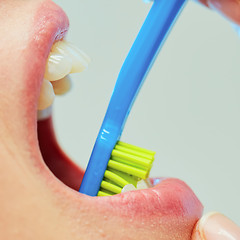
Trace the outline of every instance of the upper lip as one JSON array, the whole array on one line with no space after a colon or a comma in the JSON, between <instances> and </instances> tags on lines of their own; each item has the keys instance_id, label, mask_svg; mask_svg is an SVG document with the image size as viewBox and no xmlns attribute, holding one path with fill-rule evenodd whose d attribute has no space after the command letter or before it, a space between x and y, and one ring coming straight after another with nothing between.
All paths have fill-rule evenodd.
<instances>
[{"instance_id":1,"label":"upper lip","mask_svg":"<svg viewBox=\"0 0 240 240\"><path fill-rule=\"evenodd\" d=\"M28 93L27 98L29 99L24 102L22 109L25 114L29 120L28 124L22 126L26 130L24 134L28 133L24 140L32 158L34 159L34 166L41 169L42 175L51 180L51 184L46 184L46 188L51 189L53 193L59 195L62 200L67 202L78 209L85 207L90 212L94 212L100 216L104 211L104 215L108 217L118 216L122 218L127 218L131 217L137 225L141 223L141 221L146 222L150 220L156 221L159 228L163 221L169 224L172 218L177 219L181 222L180 229L184 230L187 220L189 225L193 226L202 213L202 205L188 186L181 181L174 179L167 179L163 181L158 185L149 189L126 193L110 197L94 198L83 195L67 187L55 179L44 165L39 148L37 134L36 114L37 110L37 103L41 82L43 78L46 61L51 47L54 42L64 37L68 28L68 19L63 11L54 4L50 2L44 2L35 17L33 30L29 43L26 58L25 71L26 75L24 84L24 93ZM48 139L52 145L52 149L46 154L45 158L53 156L58 157L58 161L64 163L62 166L68 164L69 168L68 176L72 175L72 170L75 171L74 177L79 176L80 179L82 175L82 170L70 164L69 160L63 152L59 148L54 138L54 134L46 128L51 125L51 120L47 120L46 126L39 127L39 136L46 130L43 134L50 134ZM61 163L58 170L59 178L65 173L66 169L61 168ZM78 185L75 181L70 181L69 185L73 188L77 189ZM45 143L40 138L39 139L40 146ZM52 163L52 167L56 166L57 162ZM28 67L31 62L32 68ZM31 104L34 100L35 105ZM46 153L42 152L43 156Z\"/></svg>"}]
</instances>

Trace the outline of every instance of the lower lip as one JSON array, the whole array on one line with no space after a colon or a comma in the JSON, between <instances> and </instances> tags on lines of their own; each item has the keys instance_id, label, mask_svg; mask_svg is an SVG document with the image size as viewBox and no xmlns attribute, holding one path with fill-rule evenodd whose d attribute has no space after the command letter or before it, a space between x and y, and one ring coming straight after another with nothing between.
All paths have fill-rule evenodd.
<instances>
[{"instance_id":1,"label":"lower lip","mask_svg":"<svg viewBox=\"0 0 240 240\"><path fill-rule=\"evenodd\" d=\"M101 205L101 209L105 208L105 215L107 212L111 213L112 209L117 206L117 210L122 217L134 216L134 218L154 219L169 222L173 219L181 219L181 222L188 220L187 222L193 224L201 217L203 208L200 202L190 188L183 182L178 179L160 179L159 183L154 187L147 189L130 192L109 197L94 198L77 193L79 192L74 193L74 198L76 202L83 198L85 199L89 207L93 201L96 206ZM53 173L67 185L78 191L84 172L73 163L69 159L62 151L58 145L53 130L52 119L49 118L38 122L38 131L39 143L42 154L47 164ZM61 185L61 188L67 186Z\"/></svg>"}]
</instances>

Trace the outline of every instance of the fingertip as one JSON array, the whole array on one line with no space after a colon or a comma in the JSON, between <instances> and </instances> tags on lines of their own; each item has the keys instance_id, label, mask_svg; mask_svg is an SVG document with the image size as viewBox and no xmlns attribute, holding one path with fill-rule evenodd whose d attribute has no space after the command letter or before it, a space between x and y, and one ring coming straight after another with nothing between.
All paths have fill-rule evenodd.
<instances>
[{"instance_id":1,"label":"fingertip","mask_svg":"<svg viewBox=\"0 0 240 240\"><path fill-rule=\"evenodd\" d=\"M207 3L210 8L218 12L222 15L229 19L233 22L240 25L240 7L239 0L207 0Z\"/></svg>"},{"instance_id":2,"label":"fingertip","mask_svg":"<svg viewBox=\"0 0 240 240\"><path fill-rule=\"evenodd\" d=\"M204 215L197 223L194 228L192 236L192 240L206 240L204 232L204 227L206 223L206 221L213 215L218 213L216 212L211 212L209 213Z\"/></svg>"},{"instance_id":3,"label":"fingertip","mask_svg":"<svg viewBox=\"0 0 240 240\"><path fill-rule=\"evenodd\" d=\"M195 0L193 1L199 2L204 5L208 7L208 0Z\"/></svg>"},{"instance_id":4,"label":"fingertip","mask_svg":"<svg viewBox=\"0 0 240 240\"><path fill-rule=\"evenodd\" d=\"M237 225L224 215L217 212L211 212L202 217L196 225L193 231L192 238L192 240L231 240L235 240L240 239L240 229Z\"/></svg>"}]
</instances>

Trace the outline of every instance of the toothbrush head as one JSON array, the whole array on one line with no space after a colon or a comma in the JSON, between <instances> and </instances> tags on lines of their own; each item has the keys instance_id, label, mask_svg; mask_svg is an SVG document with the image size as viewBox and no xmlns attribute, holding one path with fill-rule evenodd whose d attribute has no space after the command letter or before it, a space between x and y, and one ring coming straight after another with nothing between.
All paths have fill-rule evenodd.
<instances>
[{"instance_id":1,"label":"toothbrush head","mask_svg":"<svg viewBox=\"0 0 240 240\"><path fill-rule=\"evenodd\" d=\"M98 196L107 196L116 194L121 193L122 190L126 185L131 184L136 188L138 181L148 178L154 159L155 152L138 147L118 141L115 147L112 152L105 174L98 193Z\"/></svg>"}]
</instances>

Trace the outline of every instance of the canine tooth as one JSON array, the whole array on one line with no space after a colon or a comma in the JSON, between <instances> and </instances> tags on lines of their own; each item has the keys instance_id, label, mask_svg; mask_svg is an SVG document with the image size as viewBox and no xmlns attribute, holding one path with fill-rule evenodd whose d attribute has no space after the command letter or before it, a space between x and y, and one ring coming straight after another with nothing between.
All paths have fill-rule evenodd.
<instances>
[{"instance_id":1,"label":"canine tooth","mask_svg":"<svg viewBox=\"0 0 240 240\"><path fill-rule=\"evenodd\" d=\"M83 52L72 44L68 42L63 40L64 41L59 41L53 45L52 50L52 52L62 54L62 55L70 57L72 60L72 67L70 73L76 73L81 72L88 67L89 61L90 63L90 58Z\"/></svg>"},{"instance_id":2,"label":"canine tooth","mask_svg":"<svg viewBox=\"0 0 240 240\"><path fill-rule=\"evenodd\" d=\"M38 102L38 110L42 110L48 108L53 102L55 98L55 94L54 93L52 84L47 80L44 79L42 83L41 90L40 89L40 94Z\"/></svg>"},{"instance_id":3,"label":"canine tooth","mask_svg":"<svg viewBox=\"0 0 240 240\"><path fill-rule=\"evenodd\" d=\"M59 80L55 81L52 82L53 87L54 91L55 94L58 95L62 95L68 92L71 88L72 84L71 80L69 76L67 76Z\"/></svg>"},{"instance_id":4,"label":"canine tooth","mask_svg":"<svg viewBox=\"0 0 240 240\"><path fill-rule=\"evenodd\" d=\"M70 73L72 68L72 59L68 56L59 53L55 53L51 52L48 58L45 74L44 78L50 81L55 81L60 79L64 77Z\"/></svg>"},{"instance_id":5,"label":"canine tooth","mask_svg":"<svg viewBox=\"0 0 240 240\"><path fill-rule=\"evenodd\" d=\"M126 192L131 191L137 190L133 184L128 184L124 186L121 192L122 193Z\"/></svg>"}]
</instances>

